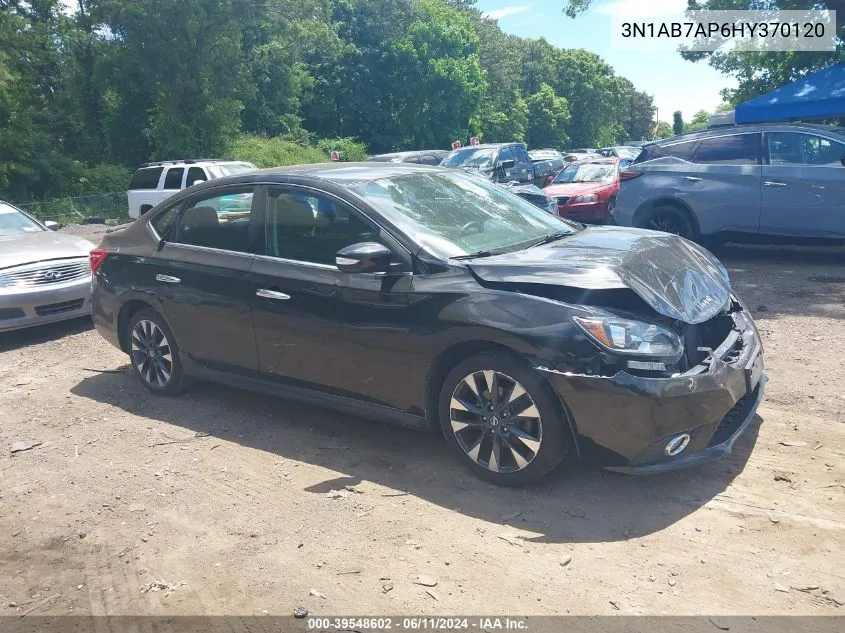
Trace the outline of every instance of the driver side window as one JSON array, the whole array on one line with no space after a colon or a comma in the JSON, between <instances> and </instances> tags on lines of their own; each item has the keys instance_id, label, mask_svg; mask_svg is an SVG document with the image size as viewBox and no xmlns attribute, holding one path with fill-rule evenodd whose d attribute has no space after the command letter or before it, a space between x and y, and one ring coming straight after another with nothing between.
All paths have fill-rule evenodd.
<instances>
[{"instance_id":1,"label":"driver side window","mask_svg":"<svg viewBox=\"0 0 845 633\"><path fill-rule=\"evenodd\" d=\"M513 149L511 147L507 147L500 151L499 155L498 160L500 164L503 162L511 160L515 160Z\"/></svg>"},{"instance_id":2,"label":"driver side window","mask_svg":"<svg viewBox=\"0 0 845 633\"><path fill-rule=\"evenodd\" d=\"M268 192L266 231L266 255L289 260L330 265L334 265L337 252L345 247L362 242L385 243L381 240L379 229L351 209L330 198L299 190L272 188Z\"/></svg>"}]
</instances>

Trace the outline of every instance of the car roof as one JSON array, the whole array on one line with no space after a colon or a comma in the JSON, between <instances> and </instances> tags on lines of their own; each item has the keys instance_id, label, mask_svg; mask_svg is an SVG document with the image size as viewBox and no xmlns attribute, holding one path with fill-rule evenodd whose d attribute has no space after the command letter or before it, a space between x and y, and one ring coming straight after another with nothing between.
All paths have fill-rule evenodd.
<instances>
[{"instance_id":1,"label":"car roof","mask_svg":"<svg viewBox=\"0 0 845 633\"><path fill-rule=\"evenodd\" d=\"M568 165L578 164L601 163L614 163L620 160L618 157L591 157L581 160L571 161Z\"/></svg>"},{"instance_id":2,"label":"car roof","mask_svg":"<svg viewBox=\"0 0 845 633\"><path fill-rule=\"evenodd\" d=\"M432 166L409 163L372 161L368 162L340 162L308 164L262 169L217 180L212 182L235 182L276 180L283 181L285 177L296 176L301 176L321 179L339 184L347 184L351 182L373 181L384 178L400 176L427 171L432 172L443 172L454 173L455 170Z\"/></svg>"},{"instance_id":3,"label":"car roof","mask_svg":"<svg viewBox=\"0 0 845 633\"><path fill-rule=\"evenodd\" d=\"M140 165L138 169L142 169L154 167L172 166L218 164L231 164L252 165L248 161L244 161L231 159L176 159L172 160L168 160L148 162Z\"/></svg>"},{"instance_id":4,"label":"car roof","mask_svg":"<svg viewBox=\"0 0 845 633\"><path fill-rule=\"evenodd\" d=\"M504 143L489 143L481 144L473 146L464 146L451 151L457 151L471 149L491 149L500 148L506 146L524 146L524 143L516 142L508 142Z\"/></svg>"},{"instance_id":5,"label":"car roof","mask_svg":"<svg viewBox=\"0 0 845 633\"><path fill-rule=\"evenodd\" d=\"M447 154L452 150L436 149L429 149L425 150L403 151L372 155L366 160L371 161L378 159L401 158L433 154Z\"/></svg>"},{"instance_id":6,"label":"car roof","mask_svg":"<svg viewBox=\"0 0 845 633\"><path fill-rule=\"evenodd\" d=\"M821 124L793 122L774 122L755 124L718 126L682 135L678 135L653 142L643 147L648 147L652 145L664 145L713 137L735 134L768 131L800 131L820 133L829 133L842 137L845 133L845 128Z\"/></svg>"}]
</instances>

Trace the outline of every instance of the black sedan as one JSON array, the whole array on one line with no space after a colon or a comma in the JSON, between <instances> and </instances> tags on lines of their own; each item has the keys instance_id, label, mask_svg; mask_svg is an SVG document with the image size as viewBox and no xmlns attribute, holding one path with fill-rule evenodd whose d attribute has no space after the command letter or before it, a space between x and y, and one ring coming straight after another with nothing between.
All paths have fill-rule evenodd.
<instances>
[{"instance_id":1,"label":"black sedan","mask_svg":"<svg viewBox=\"0 0 845 633\"><path fill-rule=\"evenodd\" d=\"M621 471L645 474L697 464L725 455L755 415L764 387L761 343L751 317L731 290L726 270L707 251L677 236L631 228L584 227L553 216L491 183L456 170L392 163L340 163L265 170L215 180L181 191L126 228L110 233L91 255L94 323L104 338L128 354L141 383L157 394L177 394L195 377L250 388L412 426L440 430L462 461L480 477L504 485L522 485L544 476L565 459L576 458Z\"/></svg>"}]
</instances>

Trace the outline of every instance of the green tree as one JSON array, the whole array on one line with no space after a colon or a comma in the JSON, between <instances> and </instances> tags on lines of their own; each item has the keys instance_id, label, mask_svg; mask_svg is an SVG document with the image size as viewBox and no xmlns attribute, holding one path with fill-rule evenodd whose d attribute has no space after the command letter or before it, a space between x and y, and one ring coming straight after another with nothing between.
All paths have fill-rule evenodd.
<instances>
[{"instance_id":1,"label":"green tree","mask_svg":"<svg viewBox=\"0 0 845 633\"><path fill-rule=\"evenodd\" d=\"M627 141L637 141L647 139L651 137L655 112L655 108L653 104L653 98L649 95L636 89L632 83L626 79L620 79L625 95L619 116L624 132L622 140Z\"/></svg>"},{"instance_id":2,"label":"green tree","mask_svg":"<svg viewBox=\"0 0 845 633\"><path fill-rule=\"evenodd\" d=\"M692 119L684 125L683 133L689 133L701 130L706 129L710 118L711 114L701 109L700 111L696 112Z\"/></svg>"},{"instance_id":3,"label":"green tree","mask_svg":"<svg viewBox=\"0 0 845 633\"><path fill-rule=\"evenodd\" d=\"M656 130L654 134L655 138L659 139L668 138L673 136L673 131L672 127L669 123L664 121L660 121L657 125Z\"/></svg>"},{"instance_id":4,"label":"green tree","mask_svg":"<svg viewBox=\"0 0 845 633\"><path fill-rule=\"evenodd\" d=\"M673 113L673 122L672 127L674 134L678 135L683 134L684 128L684 123L682 113L680 110Z\"/></svg>"},{"instance_id":5,"label":"green tree","mask_svg":"<svg viewBox=\"0 0 845 633\"><path fill-rule=\"evenodd\" d=\"M566 99L555 94L551 86L542 83L537 92L526 98L526 104L528 108L528 122L526 130L526 141L530 147L552 147L561 149L567 146L569 140L566 130L571 117Z\"/></svg>"}]
</instances>

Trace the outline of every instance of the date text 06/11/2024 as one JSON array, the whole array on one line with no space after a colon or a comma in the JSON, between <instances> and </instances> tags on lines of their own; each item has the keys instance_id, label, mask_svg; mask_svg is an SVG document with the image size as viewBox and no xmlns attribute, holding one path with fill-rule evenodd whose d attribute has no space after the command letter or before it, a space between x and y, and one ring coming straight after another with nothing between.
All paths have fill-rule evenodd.
<instances>
[{"instance_id":1,"label":"date text 06/11/2024","mask_svg":"<svg viewBox=\"0 0 845 633\"><path fill-rule=\"evenodd\" d=\"M524 619L504 617L437 617L427 616L425 617L321 617L309 618L306 622L307 629L314 632L323 631L345 631L354 630L375 632L380 631L401 630L412 631L481 630L528 631L528 622Z\"/></svg>"}]
</instances>

